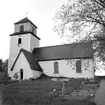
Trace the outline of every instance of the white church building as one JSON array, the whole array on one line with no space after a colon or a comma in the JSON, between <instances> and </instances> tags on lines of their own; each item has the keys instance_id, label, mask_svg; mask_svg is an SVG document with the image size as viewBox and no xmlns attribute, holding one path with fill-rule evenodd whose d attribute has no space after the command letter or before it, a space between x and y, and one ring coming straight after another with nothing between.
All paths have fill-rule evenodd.
<instances>
[{"instance_id":1,"label":"white church building","mask_svg":"<svg viewBox=\"0 0 105 105\"><path fill-rule=\"evenodd\" d=\"M44 74L51 77L59 77L78 78L94 78L95 73L94 72L93 52L92 44L91 42L79 43L69 44L53 46L43 47L39 47L40 45L40 39L37 35L37 28L27 17L19 21L14 24L14 33L10 35L10 52L9 56L8 73L11 78L11 79L15 79L15 74L19 74L17 78L22 80L32 78L36 79L40 77L42 73L43 74Z\"/></svg>"}]
</instances>

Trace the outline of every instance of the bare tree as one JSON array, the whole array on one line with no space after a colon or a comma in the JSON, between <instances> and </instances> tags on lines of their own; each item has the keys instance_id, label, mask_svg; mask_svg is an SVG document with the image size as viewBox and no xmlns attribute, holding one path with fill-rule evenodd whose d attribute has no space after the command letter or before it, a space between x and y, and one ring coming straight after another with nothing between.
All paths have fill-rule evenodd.
<instances>
[{"instance_id":1,"label":"bare tree","mask_svg":"<svg viewBox=\"0 0 105 105\"><path fill-rule=\"evenodd\" d=\"M100 59L105 61L105 53L104 55L105 49L105 16L105 0L67 0L69 1L65 4L63 4L59 11L55 14L54 20L56 24L55 23L54 30L62 37L67 36L69 42L77 42L93 40L97 40L99 41L95 49L95 50L97 53L97 55Z\"/></svg>"}]
</instances>

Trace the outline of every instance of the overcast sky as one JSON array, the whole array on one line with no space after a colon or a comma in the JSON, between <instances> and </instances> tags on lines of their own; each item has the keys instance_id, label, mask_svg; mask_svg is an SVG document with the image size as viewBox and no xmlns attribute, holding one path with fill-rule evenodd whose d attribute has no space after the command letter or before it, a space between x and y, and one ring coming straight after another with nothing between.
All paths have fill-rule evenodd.
<instances>
[{"instance_id":1,"label":"overcast sky","mask_svg":"<svg viewBox=\"0 0 105 105\"><path fill-rule=\"evenodd\" d=\"M9 56L9 52L10 36L8 36L14 32L14 23L26 17L27 16L38 28L38 32L37 36L41 38L40 46L48 46L52 45L61 44L61 40L60 38L53 30L54 20L53 22L54 15L56 12L60 7L64 1L65 0L0 0L0 37L1 35L0 42L0 58L4 60L8 58ZM26 15L27 11L29 13Z\"/></svg>"}]
</instances>

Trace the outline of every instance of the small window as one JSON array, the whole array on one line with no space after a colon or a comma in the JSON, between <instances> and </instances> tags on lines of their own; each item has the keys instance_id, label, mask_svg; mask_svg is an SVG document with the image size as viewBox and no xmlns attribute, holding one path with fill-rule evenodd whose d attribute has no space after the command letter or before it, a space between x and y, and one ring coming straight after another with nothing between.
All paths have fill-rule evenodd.
<instances>
[{"instance_id":1,"label":"small window","mask_svg":"<svg viewBox=\"0 0 105 105\"><path fill-rule=\"evenodd\" d=\"M82 72L81 69L81 62L82 61L78 60L76 62L76 73L81 73Z\"/></svg>"},{"instance_id":2,"label":"small window","mask_svg":"<svg viewBox=\"0 0 105 105\"><path fill-rule=\"evenodd\" d=\"M32 33L34 33L34 27L32 27Z\"/></svg>"},{"instance_id":3,"label":"small window","mask_svg":"<svg viewBox=\"0 0 105 105\"><path fill-rule=\"evenodd\" d=\"M18 40L18 45L22 43L22 39L20 37Z\"/></svg>"},{"instance_id":4,"label":"small window","mask_svg":"<svg viewBox=\"0 0 105 105\"><path fill-rule=\"evenodd\" d=\"M23 32L24 30L24 26L22 24L20 27L20 32Z\"/></svg>"},{"instance_id":5,"label":"small window","mask_svg":"<svg viewBox=\"0 0 105 105\"><path fill-rule=\"evenodd\" d=\"M57 74L59 73L59 63L58 62L54 62L54 73Z\"/></svg>"}]
</instances>

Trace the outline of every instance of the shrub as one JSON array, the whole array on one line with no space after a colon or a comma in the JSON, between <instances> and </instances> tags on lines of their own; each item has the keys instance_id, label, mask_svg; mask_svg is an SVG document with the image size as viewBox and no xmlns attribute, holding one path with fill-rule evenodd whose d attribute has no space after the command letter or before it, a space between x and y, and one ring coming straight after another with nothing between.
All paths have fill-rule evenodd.
<instances>
[{"instance_id":1,"label":"shrub","mask_svg":"<svg viewBox=\"0 0 105 105\"><path fill-rule=\"evenodd\" d=\"M29 78L29 80L34 81L36 79L32 78Z\"/></svg>"},{"instance_id":2,"label":"shrub","mask_svg":"<svg viewBox=\"0 0 105 105\"><path fill-rule=\"evenodd\" d=\"M13 77L17 80L19 77L18 73L16 72Z\"/></svg>"}]
</instances>

